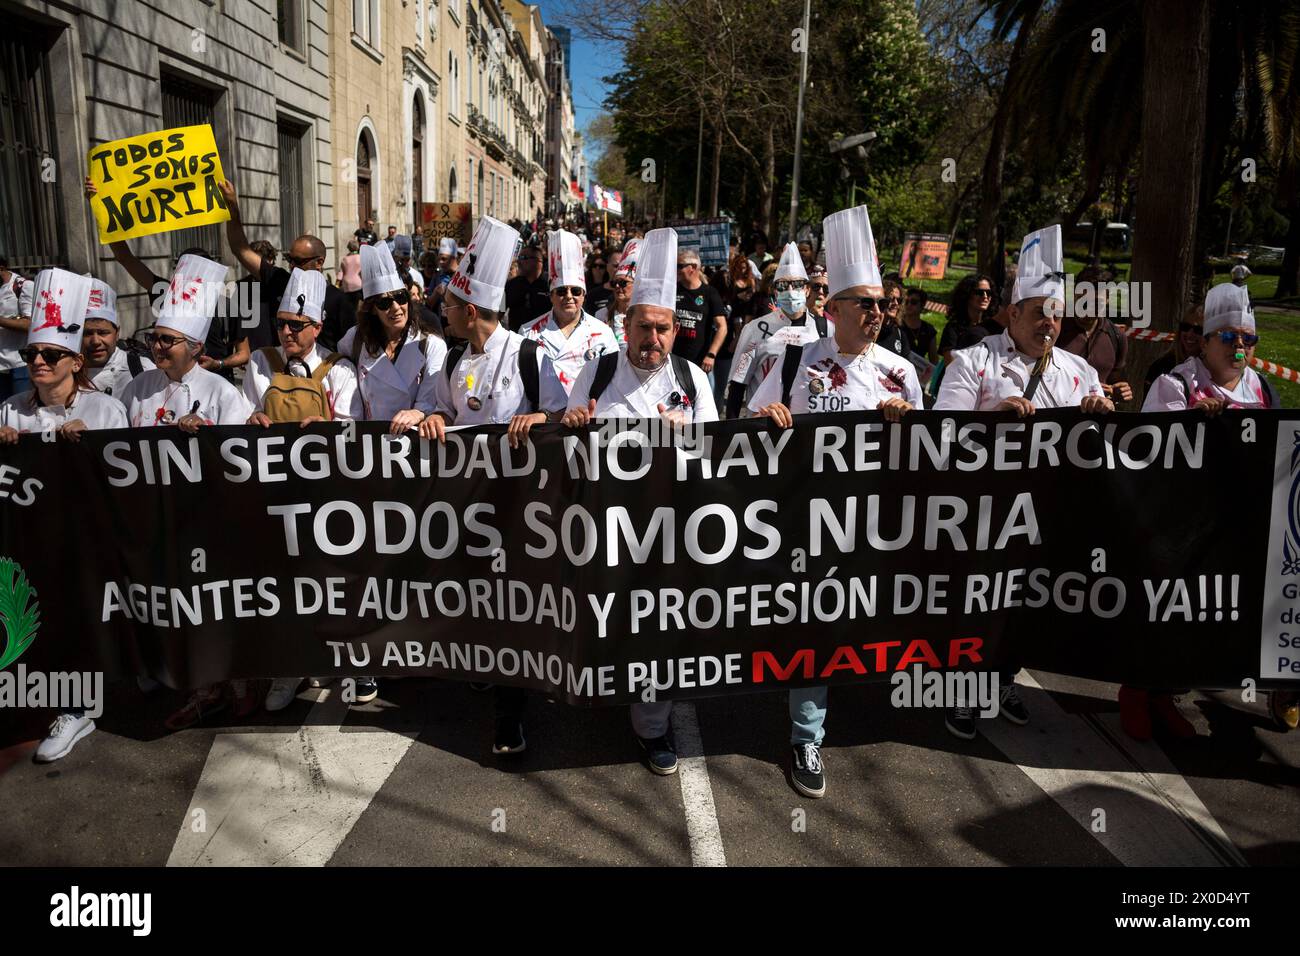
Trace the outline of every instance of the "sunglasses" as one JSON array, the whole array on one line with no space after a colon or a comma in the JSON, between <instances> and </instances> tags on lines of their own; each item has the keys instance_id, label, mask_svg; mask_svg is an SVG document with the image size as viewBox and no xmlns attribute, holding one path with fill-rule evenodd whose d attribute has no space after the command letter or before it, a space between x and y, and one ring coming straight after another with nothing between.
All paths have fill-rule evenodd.
<instances>
[{"instance_id":1,"label":"sunglasses","mask_svg":"<svg viewBox=\"0 0 1300 956\"><path fill-rule=\"evenodd\" d=\"M901 300L896 298L888 298L888 310L893 311L899 308L901 304Z\"/></svg>"},{"instance_id":2,"label":"sunglasses","mask_svg":"<svg viewBox=\"0 0 1300 956\"><path fill-rule=\"evenodd\" d=\"M1194 333L1198 335L1202 334L1203 329L1202 325L1185 322L1181 322L1179 325L1179 331L1182 333Z\"/></svg>"},{"instance_id":3,"label":"sunglasses","mask_svg":"<svg viewBox=\"0 0 1300 956\"><path fill-rule=\"evenodd\" d=\"M169 350L177 345L186 341L184 337L157 333L149 333L145 337L151 346L161 347L164 350Z\"/></svg>"},{"instance_id":4,"label":"sunglasses","mask_svg":"<svg viewBox=\"0 0 1300 956\"><path fill-rule=\"evenodd\" d=\"M533 256L529 256L525 257L520 257L517 262L524 263L531 263L536 262L540 263L542 261L541 258Z\"/></svg>"},{"instance_id":5,"label":"sunglasses","mask_svg":"<svg viewBox=\"0 0 1300 956\"><path fill-rule=\"evenodd\" d=\"M1257 334L1253 334L1224 330L1217 333L1218 340L1225 345L1231 345L1240 340L1244 347L1250 348L1258 345L1259 337Z\"/></svg>"},{"instance_id":6,"label":"sunglasses","mask_svg":"<svg viewBox=\"0 0 1300 956\"><path fill-rule=\"evenodd\" d=\"M300 268L310 263L318 260L323 261L324 257L318 256L311 256L301 258L286 254L286 260L293 265Z\"/></svg>"},{"instance_id":7,"label":"sunglasses","mask_svg":"<svg viewBox=\"0 0 1300 956\"><path fill-rule=\"evenodd\" d=\"M379 310L384 311L390 308L395 302L402 305L406 305L410 300L409 292L405 290L400 290L395 292L378 296L373 300Z\"/></svg>"},{"instance_id":8,"label":"sunglasses","mask_svg":"<svg viewBox=\"0 0 1300 956\"><path fill-rule=\"evenodd\" d=\"M600 269L602 270L606 268L606 264L603 262L594 262L593 265L593 269Z\"/></svg>"},{"instance_id":9,"label":"sunglasses","mask_svg":"<svg viewBox=\"0 0 1300 956\"><path fill-rule=\"evenodd\" d=\"M808 288L815 293L819 293L822 295L826 295L829 290L829 284L814 283L810 283Z\"/></svg>"},{"instance_id":10,"label":"sunglasses","mask_svg":"<svg viewBox=\"0 0 1300 956\"><path fill-rule=\"evenodd\" d=\"M628 288L632 285L631 281L624 279L616 280L611 283L612 287L620 290Z\"/></svg>"},{"instance_id":11,"label":"sunglasses","mask_svg":"<svg viewBox=\"0 0 1300 956\"><path fill-rule=\"evenodd\" d=\"M986 289L978 289L973 292L973 296L977 298L993 298L993 291Z\"/></svg>"},{"instance_id":12,"label":"sunglasses","mask_svg":"<svg viewBox=\"0 0 1300 956\"><path fill-rule=\"evenodd\" d=\"M781 280L773 283L773 287L777 292L781 292L791 290L799 290L806 289L808 283L804 280Z\"/></svg>"},{"instance_id":13,"label":"sunglasses","mask_svg":"<svg viewBox=\"0 0 1300 956\"><path fill-rule=\"evenodd\" d=\"M679 264L676 269L679 271L692 268L697 268L697 265L694 263L687 263L683 264Z\"/></svg>"},{"instance_id":14,"label":"sunglasses","mask_svg":"<svg viewBox=\"0 0 1300 956\"><path fill-rule=\"evenodd\" d=\"M585 290L581 287L571 287L561 286L551 290L553 295L559 296L560 298L571 297L575 299L585 295Z\"/></svg>"},{"instance_id":15,"label":"sunglasses","mask_svg":"<svg viewBox=\"0 0 1300 956\"><path fill-rule=\"evenodd\" d=\"M277 319L275 322L275 326L278 331L287 328L296 334L300 333L313 324L308 321L299 320Z\"/></svg>"},{"instance_id":16,"label":"sunglasses","mask_svg":"<svg viewBox=\"0 0 1300 956\"><path fill-rule=\"evenodd\" d=\"M838 297L835 301L854 303L864 311L870 311L874 308L882 312L887 310L890 300L886 297L878 298L869 297Z\"/></svg>"},{"instance_id":17,"label":"sunglasses","mask_svg":"<svg viewBox=\"0 0 1300 956\"><path fill-rule=\"evenodd\" d=\"M28 365L33 365L38 355L42 358L47 366L53 367L63 358L70 357L75 353L56 348L41 348L33 346L26 346L18 351L20 358Z\"/></svg>"}]
</instances>

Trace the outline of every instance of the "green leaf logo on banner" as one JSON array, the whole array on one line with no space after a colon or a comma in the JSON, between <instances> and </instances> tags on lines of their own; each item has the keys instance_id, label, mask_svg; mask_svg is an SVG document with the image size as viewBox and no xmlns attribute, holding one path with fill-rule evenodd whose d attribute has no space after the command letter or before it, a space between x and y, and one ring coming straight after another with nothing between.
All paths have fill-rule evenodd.
<instances>
[{"instance_id":1,"label":"green leaf logo on banner","mask_svg":"<svg viewBox=\"0 0 1300 956\"><path fill-rule=\"evenodd\" d=\"M21 566L11 558L0 558L0 618L3 622L5 631L5 645L0 657L0 670L18 659L34 641L39 625L39 604L36 600L36 590L31 587Z\"/></svg>"}]
</instances>

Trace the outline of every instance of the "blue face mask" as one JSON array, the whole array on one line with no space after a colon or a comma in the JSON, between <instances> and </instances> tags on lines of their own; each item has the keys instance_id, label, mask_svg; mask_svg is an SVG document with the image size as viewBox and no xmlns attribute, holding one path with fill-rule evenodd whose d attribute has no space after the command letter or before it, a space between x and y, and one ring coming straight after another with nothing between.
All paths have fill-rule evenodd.
<instances>
[{"instance_id":1,"label":"blue face mask","mask_svg":"<svg viewBox=\"0 0 1300 956\"><path fill-rule=\"evenodd\" d=\"M793 318L805 309L806 303L806 291L789 289L778 293L776 301L779 309L789 318Z\"/></svg>"}]
</instances>

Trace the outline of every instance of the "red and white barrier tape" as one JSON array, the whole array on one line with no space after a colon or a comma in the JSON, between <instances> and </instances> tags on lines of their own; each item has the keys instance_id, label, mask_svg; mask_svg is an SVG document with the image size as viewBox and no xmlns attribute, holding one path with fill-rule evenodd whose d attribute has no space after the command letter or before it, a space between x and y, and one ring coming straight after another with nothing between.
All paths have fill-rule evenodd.
<instances>
[{"instance_id":1,"label":"red and white barrier tape","mask_svg":"<svg viewBox=\"0 0 1300 956\"><path fill-rule=\"evenodd\" d=\"M1291 382L1300 383L1300 373L1284 366L1258 358L1252 358L1249 364L1255 369ZM1147 341L1173 341L1178 333L1149 330L1140 330L1131 328L1126 330L1127 336L1135 339Z\"/></svg>"}]
</instances>

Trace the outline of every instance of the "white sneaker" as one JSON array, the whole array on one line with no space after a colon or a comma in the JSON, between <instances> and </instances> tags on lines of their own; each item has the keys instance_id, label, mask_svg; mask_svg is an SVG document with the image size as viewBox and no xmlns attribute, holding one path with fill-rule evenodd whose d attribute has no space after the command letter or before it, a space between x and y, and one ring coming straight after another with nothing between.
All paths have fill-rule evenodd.
<instances>
[{"instance_id":1,"label":"white sneaker","mask_svg":"<svg viewBox=\"0 0 1300 956\"><path fill-rule=\"evenodd\" d=\"M47 763L59 760L68 755L79 741L95 730L94 721L82 715L65 713L59 715L52 724L48 735L38 746L35 756L36 762Z\"/></svg>"},{"instance_id":2,"label":"white sneaker","mask_svg":"<svg viewBox=\"0 0 1300 956\"><path fill-rule=\"evenodd\" d=\"M287 708L295 698L303 678L278 678L273 680L265 701L265 707L268 712L276 712Z\"/></svg>"}]
</instances>

